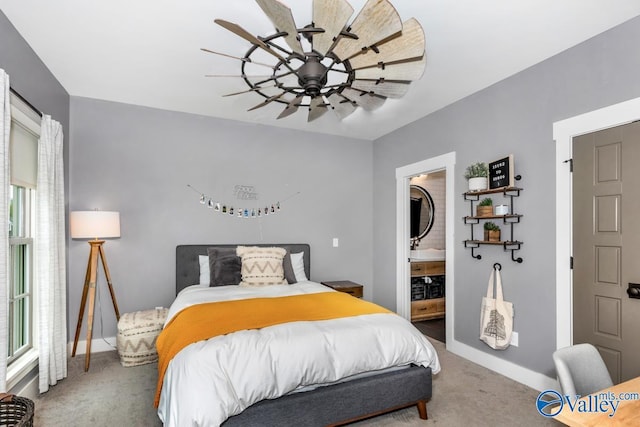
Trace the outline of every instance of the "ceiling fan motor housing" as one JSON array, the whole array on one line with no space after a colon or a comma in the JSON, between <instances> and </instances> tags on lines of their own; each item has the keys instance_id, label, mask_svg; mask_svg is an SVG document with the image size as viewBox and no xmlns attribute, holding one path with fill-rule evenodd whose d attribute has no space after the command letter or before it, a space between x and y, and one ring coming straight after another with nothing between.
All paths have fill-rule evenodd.
<instances>
[{"instance_id":1,"label":"ceiling fan motor housing","mask_svg":"<svg viewBox=\"0 0 640 427\"><path fill-rule=\"evenodd\" d=\"M307 56L306 62L298 69L296 73L298 77L300 86L304 89L306 94L313 97L319 95L321 90L327 82L327 67L322 64L318 56L313 54Z\"/></svg>"}]
</instances>

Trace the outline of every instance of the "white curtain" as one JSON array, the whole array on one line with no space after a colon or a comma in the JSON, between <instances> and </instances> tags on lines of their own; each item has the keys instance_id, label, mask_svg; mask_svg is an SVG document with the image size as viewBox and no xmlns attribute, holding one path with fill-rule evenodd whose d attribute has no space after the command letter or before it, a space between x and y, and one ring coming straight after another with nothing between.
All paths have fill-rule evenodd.
<instances>
[{"instance_id":1,"label":"white curtain","mask_svg":"<svg viewBox=\"0 0 640 427\"><path fill-rule=\"evenodd\" d=\"M37 313L38 317L39 353L39 393L47 392L50 385L55 385L57 381L67 376L67 364L66 295L65 239L65 217L63 161L63 133L61 124L53 120L46 114L42 118L40 139L38 145L38 166L37 177L35 235L35 275L38 298Z\"/></svg>"},{"instance_id":2,"label":"white curtain","mask_svg":"<svg viewBox=\"0 0 640 427\"><path fill-rule=\"evenodd\" d=\"M6 391L8 334L8 293L9 241L8 230L9 218L9 193L10 185L9 148L10 126L11 119L10 112L9 77L4 70L0 69L0 194L0 240L0 391Z\"/></svg>"}]
</instances>

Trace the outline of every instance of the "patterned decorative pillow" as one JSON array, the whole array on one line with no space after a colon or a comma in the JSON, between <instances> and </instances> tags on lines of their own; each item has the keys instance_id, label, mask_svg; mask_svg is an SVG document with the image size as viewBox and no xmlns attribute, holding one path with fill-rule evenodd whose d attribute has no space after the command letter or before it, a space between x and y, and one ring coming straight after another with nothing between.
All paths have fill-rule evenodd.
<instances>
[{"instance_id":1,"label":"patterned decorative pillow","mask_svg":"<svg viewBox=\"0 0 640 427\"><path fill-rule=\"evenodd\" d=\"M286 254L286 250L278 247L258 247L238 246L236 250L237 256L241 257L242 263L241 271L242 281L238 284L241 286L259 286L278 285L289 284L284 277L283 260Z\"/></svg>"}]
</instances>

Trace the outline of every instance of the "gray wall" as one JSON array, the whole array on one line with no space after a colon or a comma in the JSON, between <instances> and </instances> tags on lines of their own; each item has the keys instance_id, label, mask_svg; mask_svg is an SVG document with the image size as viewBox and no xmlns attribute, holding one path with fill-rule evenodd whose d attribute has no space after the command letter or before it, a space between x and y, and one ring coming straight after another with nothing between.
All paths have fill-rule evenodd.
<instances>
[{"instance_id":1,"label":"gray wall","mask_svg":"<svg viewBox=\"0 0 640 427\"><path fill-rule=\"evenodd\" d=\"M39 110L50 115L64 126L65 138L65 153L68 153L69 105L69 96L66 91L13 26L0 10L0 68L4 69L10 76L10 85Z\"/></svg>"},{"instance_id":2,"label":"gray wall","mask_svg":"<svg viewBox=\"0 0 640 427\"><path fill-rule=\"evenodd\" d=\"M175 295L175 245L194 243L311 243L311 277L314 281L348 279L365 285L365 297L370 297L372 286L372 150L371 142L275 128L84 98L71 97L72 149L69 166L71 173L70 210L98 209L121 211L121 238L107 241L105 250L120 310L124 312L169 305ZM200 204L198 194L187 188L188 184L225 202L239 202L232 193L236 184L255 186L261 203L282 200L295 193L299 194L282 203L280 213L257 219L242 219L216 213ZM75 328L88 252L87 242L71 240L69 253L69 325ZM100 286L105 337L115 335L115 322L109 296L104 286ZM332 248L332 237L339 237L339 248ZM96 326L94 336L100 336Z\"/></svg>"},{"instance_id":3,"label":"gray wall","mask_svg":"<svg viewBox=\"0 0 640 427\"><path fill-rule=\"evenodd\" d=\"M0 10L0 68L4 69L10 76L10 86L15 90L38 110L49 115L62 124L64 135L64 154L65 166L68 162L69 148L69 96L66 91L13 26L4 14ZM68 168L65 168L65 201L68 201Z\"/></svg>"},{"instance_id":4,"label":"gray wall","mask_svg":"<svg viewBox=\"0 0 640 427\"><path fill-rule=\"evenodd\" d=\"M455 184L455 221L454 232L455 286L455 339L469 345L549 376L555 376L551 356L555 348L555 147L552 137L552 124L556 121L640 96L640 57L635 46L640 39L640 18L624 24L382 138L374 143L374 256L375 300L388 306L395 304L395 168L452 151L457 153ZM508 253L494 247L481 247L482 260L474 260L461 242L469 237L469 226L464 225L461 218L468 213L468 205L461 196L468 186L463 176L466 166L477 161L492 161L510 153L514 154L517 173L522 175L523 195L515 201L516 210L524 215L522 223L515 228L515 237L525 242L518 254L524 258L523 265L512 262ZM515 330L519 332L520 347L496 353L478 340L480 303L494 261L502 264L506 298L515 304Z\"/></svg>"}]
</instances>

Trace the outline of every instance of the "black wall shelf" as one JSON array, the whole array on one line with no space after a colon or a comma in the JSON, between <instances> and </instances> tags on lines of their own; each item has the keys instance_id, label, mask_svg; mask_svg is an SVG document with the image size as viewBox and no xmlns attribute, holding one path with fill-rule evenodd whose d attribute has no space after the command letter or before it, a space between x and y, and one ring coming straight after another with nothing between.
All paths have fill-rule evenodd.
<instances>
[{"instance_id":1,"label":"black wall shelf","mask_svg":"<svg viewBox=\"0 0 640 427\"><path fill-rule=\"evenodd\" d=\"M514 198L519 197L523 189L518 187L504 187L506 188L478 191L471 191L463 193L464 200L469 201L470 207L470 215L463 217L464 223L471 226L471 235L469 239L463 241L465 248L470 248L472 257L479 260L483 257L476 252L482 245L502 246L504 251L510 251L512 261L522 263L524 259L515 256L515 251L520 250L523 242L514 239L514 224L518 224L523 215L515 213L514 206ZM500 194L509 201L509 214L503 215L499 215L479 216L475 215L475 202L479 202L481 195ZM485 220L501 220L503 224L510 232L508 240L500 241L479 240L474 234L475 230L474 227ZM501 236L505 236L504 235L501 229ZM519 180L520 176L515 177ZM483 232L481 227L481 233Z\"/></svg>"}]
</instances>

